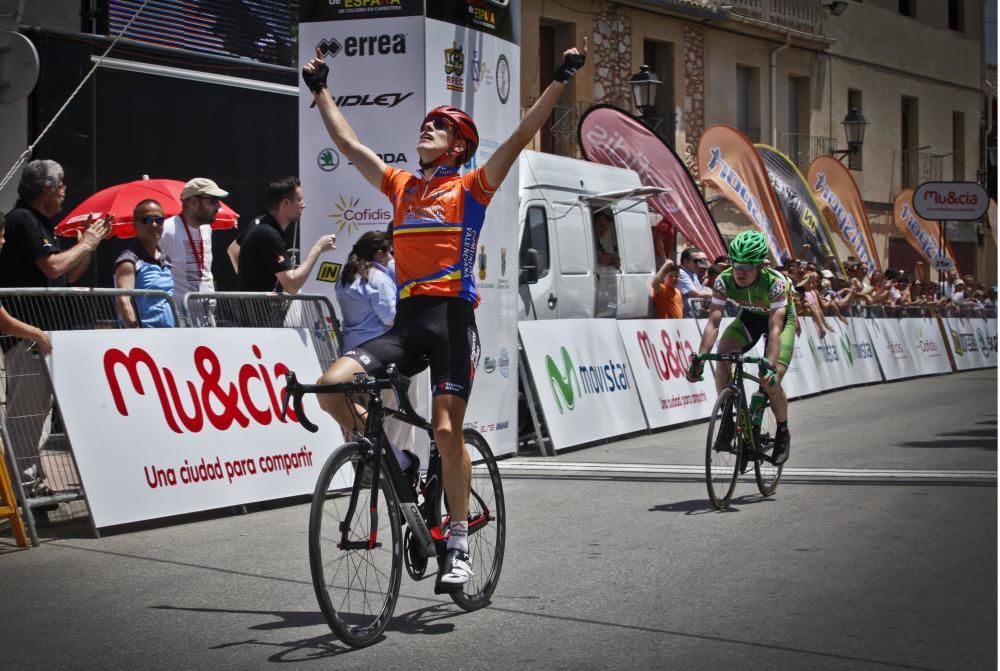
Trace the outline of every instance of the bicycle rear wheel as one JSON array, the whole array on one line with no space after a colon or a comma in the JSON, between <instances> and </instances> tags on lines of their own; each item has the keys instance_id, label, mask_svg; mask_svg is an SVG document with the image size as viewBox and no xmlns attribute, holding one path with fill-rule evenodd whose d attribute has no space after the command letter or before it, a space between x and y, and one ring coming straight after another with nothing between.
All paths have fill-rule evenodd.
<instances>
[{"instance_id":1,"label":"bicycle rear wheel","mask_svg":"<svg viewBox=\"0 0 1000 671\"><path fill-rule=\"evenodd\" d=\"M325 463L318 479L311 506L309 530L309 550L312 581L321 610L328 624L341 640L353 647L364 647L375 642L385 628L393 612L400 588L402 561L402 539L398 505L384 470L381 471L374 501L371 487L360 484L356 504L349 518L349 509L356 468L362 458L362 447L357 443L348 443L334 452ZM377 510L376 529L372 529L372 507ZM373 540L376 547L369 547Z\"/></svg>"},{"instance_id":2,"label":"bicycle rear wheel","mask_svg":"<svg viewBox=\"0 0 1000 671\"><path fill-rule=\"evenodd\" d=\"M775 493L783 469L783 464L777 466L770 461L774 448L774 438L777 426L777 422L770 404L766 403L763 409L763 417L757 441L757 449L755 455L755 477L759 491L766 497Z\"/></svg>"},{"instance_id":3,"label":"bicycle rear wheel","mask_svg":"<svg viewBox=\"0 0 1000 671\"><path fill-rule=\"evenodd\" d=\"M501 572L505 547L506 521L505 504L500 476L496 461L486 440L478 432L466 428L463 432L465 445L472 463L472 474L469 504L469 552L472 563L473 576L461 591L449 594L457 605L467 611L473 611L488 605L495 589Z\"/></svg>"},{"instance_id":4,"label":"bicycle rear wheel","mask_svg":"<svg viewBox=\"0 0 1000 671\"><path fill-rule=\"evenodd\" d=\"M721 509L727 506L734 490L739 468L739 433L738 429L739 399L737 392L732 387L726 387L720 394L714 406L708 431L706 446L706 480L709 497L715 507ZM724 420L732 427L730 439L716 447L717 437Z\"/></svg>"}]
</instances>

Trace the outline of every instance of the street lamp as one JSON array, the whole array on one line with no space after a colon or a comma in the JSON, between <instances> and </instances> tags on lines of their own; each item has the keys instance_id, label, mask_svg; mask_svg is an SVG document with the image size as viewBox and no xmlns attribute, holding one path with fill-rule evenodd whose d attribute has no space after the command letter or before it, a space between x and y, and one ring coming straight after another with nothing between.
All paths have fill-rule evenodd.
<instances>
[{"instance_id":1,"label":"street lamp","mask_svg":"<svg viewBox=\"0 0 1000 671\"><path fill-rule=\"evenodd\" d=\"M641 116L646 117L651 116L655 103L656 89L662 82L658 80L656 74L650 70L649 65L641 65L639 72L633 75L629 81L633 94L635 106Z\"/></svg>"},{"instance_id":2,"label":"street lamp","mask_svg":"<svg viewBox=\"0 0 1000 671\"><path fill-rule=\"evenodd\" d=\"M832 154L839 158L846 156L849 158L849 167L854 170L861 170L861 151L864 140L865 130L868 123L858 109L852 107L842 122L848 147L846 150L835 150Z\"/></svg>"},{"instance_id":3,"label":"street lamp","mask_svg":"<svg viewBox=\"0 0 1000 671\"><path fill-rule=\"evenodd\" d=\"M824 4L823 7L829 10L832 16L841 16L848 7L846 0L833 0L832 2Z\"/></svg>"}]
</instances>

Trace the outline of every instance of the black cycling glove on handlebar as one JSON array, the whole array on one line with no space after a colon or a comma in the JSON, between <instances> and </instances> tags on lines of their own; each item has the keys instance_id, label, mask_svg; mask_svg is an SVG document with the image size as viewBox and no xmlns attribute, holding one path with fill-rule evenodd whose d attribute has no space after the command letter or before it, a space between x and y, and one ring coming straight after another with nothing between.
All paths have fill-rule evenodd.
<instances>
[{"instance_id":1,"label":"black cycling glove on handlebar","mask_svg":"<svg viewBox=\"0 0 1000 671\"><path fill-rule=\"evenodd\" d=\"M307 72L303 67L302 74L303 80L310 91L314 94L327 87L327 77L329 73L329 68L324 62L314 69L312 73Z\"/></svg>"},{"instance_id":2,"label":"black cycling glove on handlebar","mask_svg":"<svg viewBox=\"0 0 1000 671\"><path fill-rule=\"evenodd\" d=\"M569 54L564 57L564 61L554 74L553 79L558 82L566 84L577 72L584 64L587 57L583 54Z\"/></svg>"}]
</instances>

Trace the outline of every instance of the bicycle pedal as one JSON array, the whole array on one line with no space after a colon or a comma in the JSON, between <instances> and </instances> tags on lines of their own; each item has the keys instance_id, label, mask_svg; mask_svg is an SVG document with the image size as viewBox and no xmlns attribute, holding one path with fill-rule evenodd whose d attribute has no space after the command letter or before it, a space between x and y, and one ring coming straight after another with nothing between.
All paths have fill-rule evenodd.
<instances>
[{"instance_id":1,"label":"bicycle pedal","mask_svg":"<svg viewBox=\"0 0 1000 671\"><path fill-rule=\"evenodd\" d=\"M434 593L437 595L450 594L454 594L463 592L465 585L463 584L442 583L439 581L435 581Z\"/></svg>"}]
</instances>

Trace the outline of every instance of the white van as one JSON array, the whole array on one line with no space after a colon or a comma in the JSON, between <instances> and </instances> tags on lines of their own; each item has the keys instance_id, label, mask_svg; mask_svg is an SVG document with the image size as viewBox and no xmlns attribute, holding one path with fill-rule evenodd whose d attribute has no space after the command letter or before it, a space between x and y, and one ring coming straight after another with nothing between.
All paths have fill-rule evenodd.
<instances>
[{"instance_id":1,"label":"white van","mask_svg":"<svg viewBox=\"0 0 1000 671\"><path fill-rule=\"evenodd\" d=\"M665 190L654 187L643 187L634 171L533 151L522 151L519 160L519 213L520 319L593 318L642 318L650 315L649 287L655 268L652 231L645 199Z\"/></svg>"}]
</instances>

